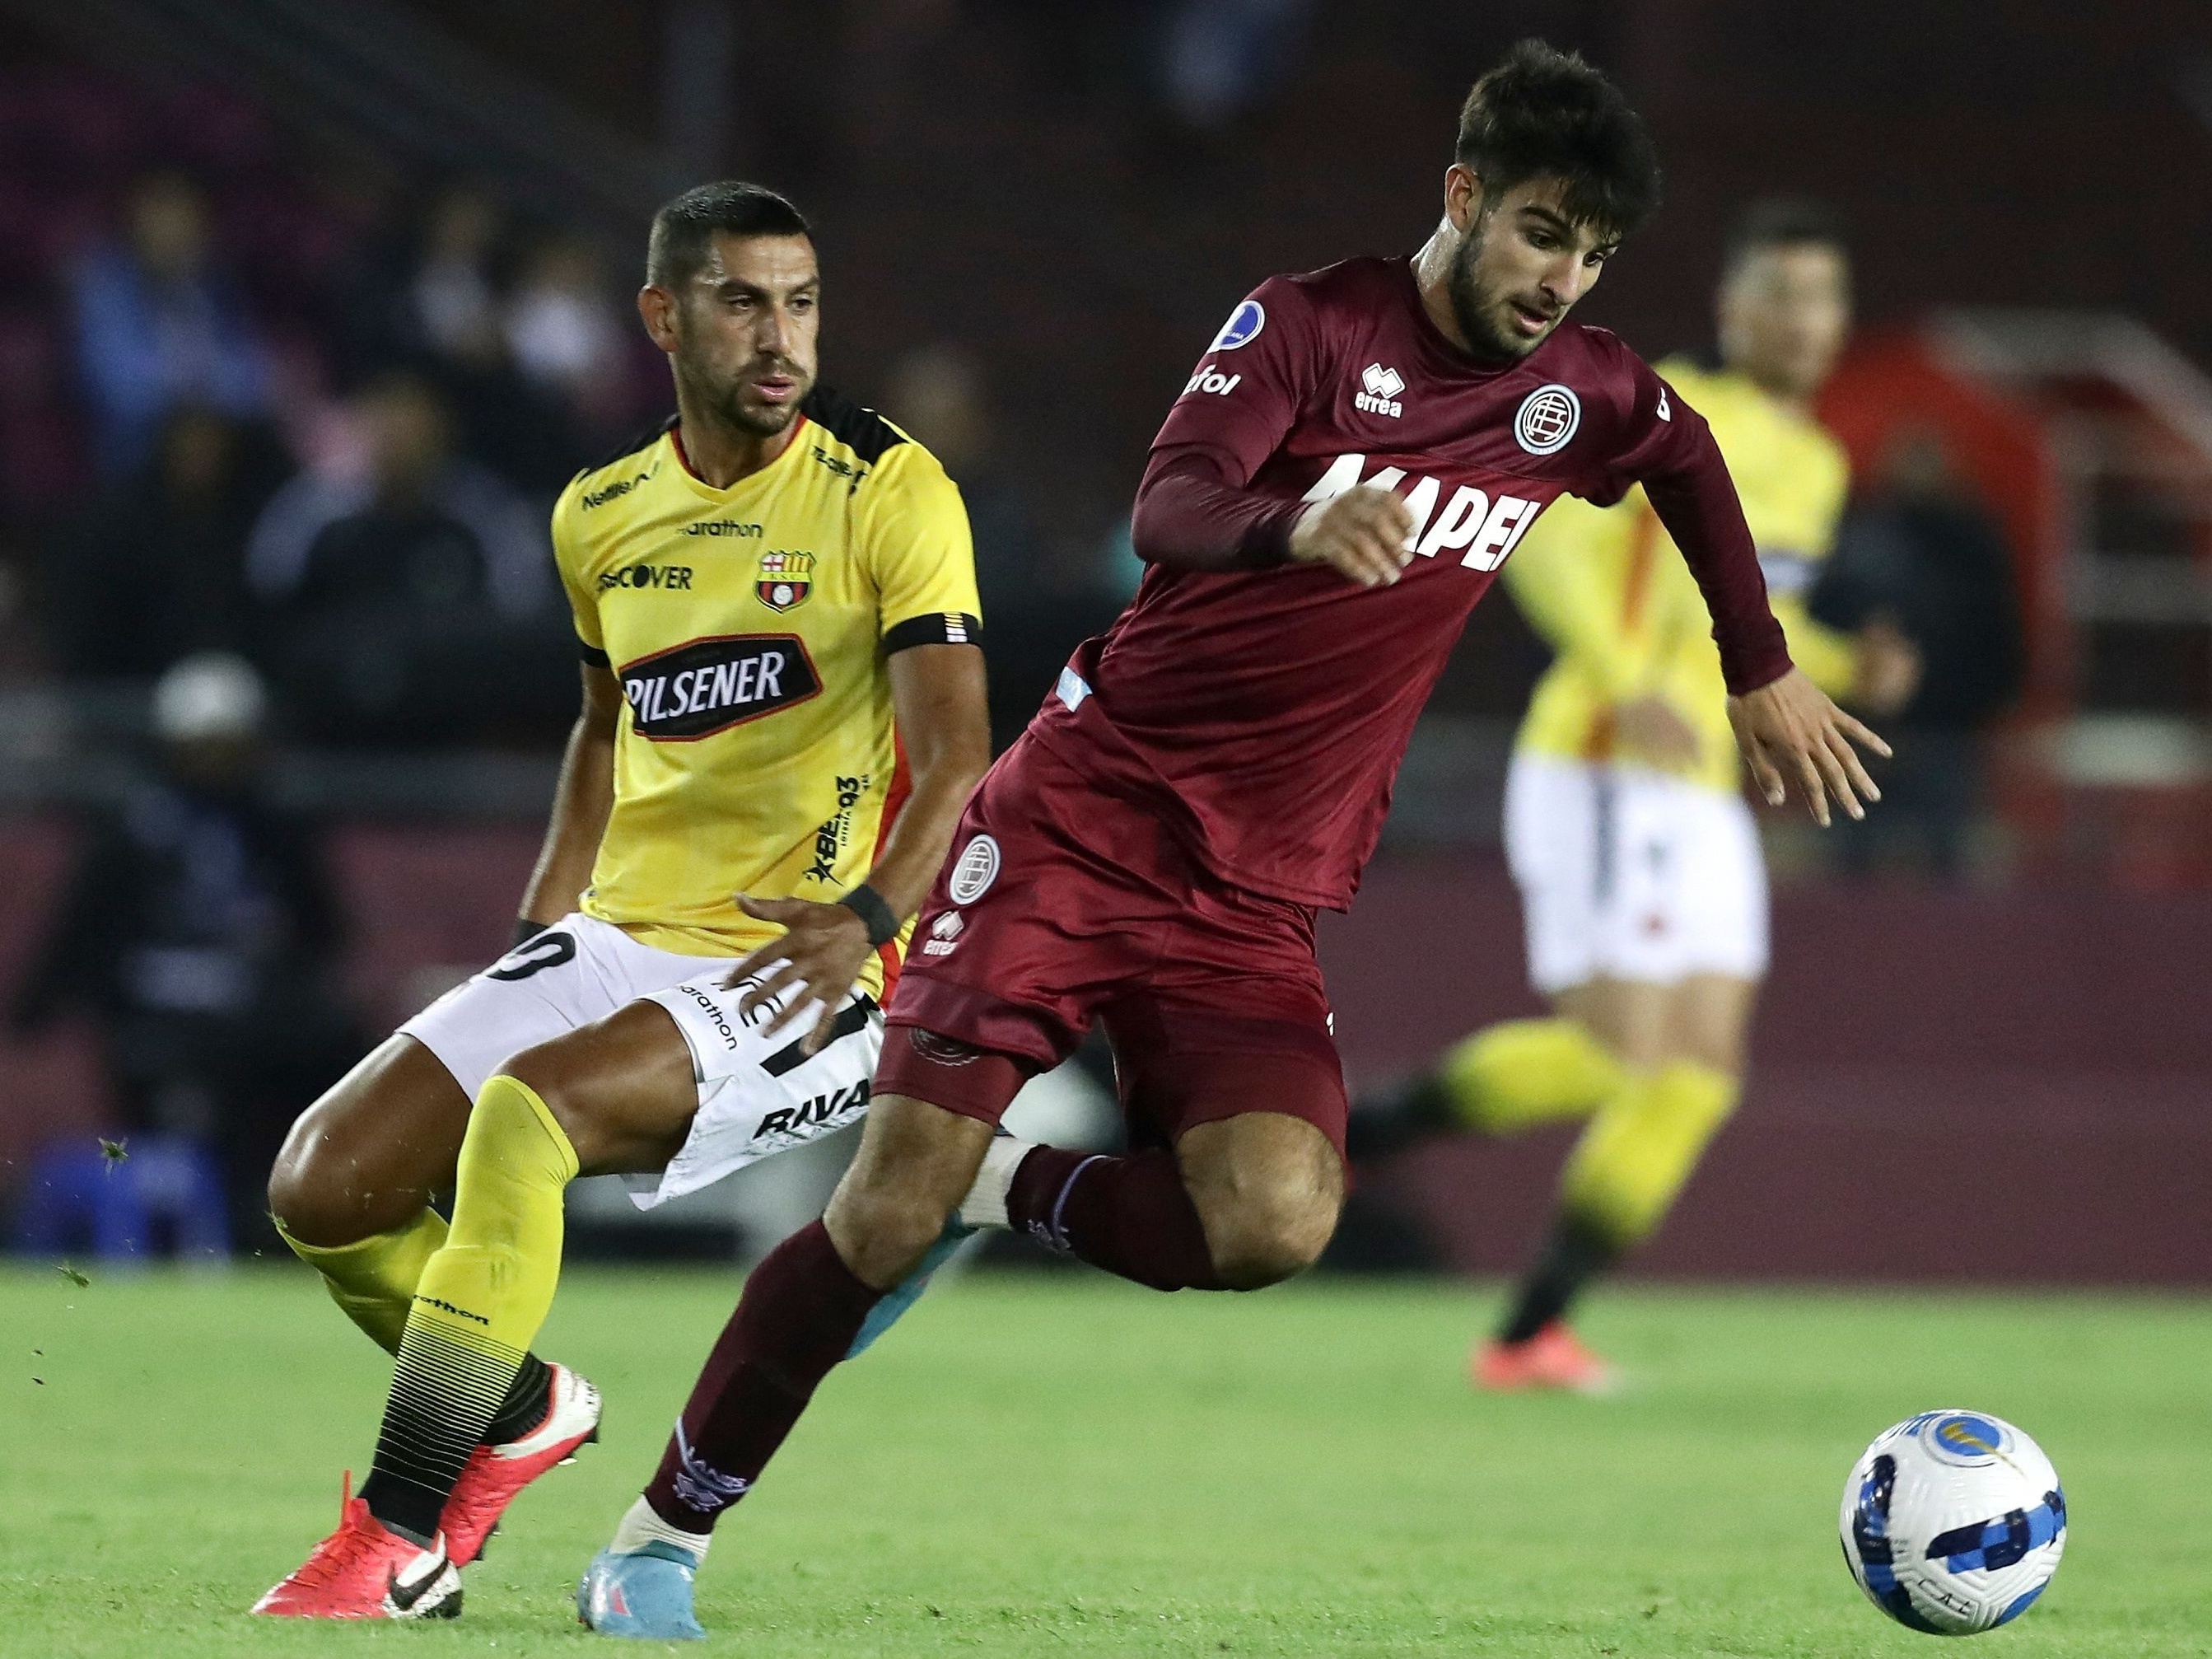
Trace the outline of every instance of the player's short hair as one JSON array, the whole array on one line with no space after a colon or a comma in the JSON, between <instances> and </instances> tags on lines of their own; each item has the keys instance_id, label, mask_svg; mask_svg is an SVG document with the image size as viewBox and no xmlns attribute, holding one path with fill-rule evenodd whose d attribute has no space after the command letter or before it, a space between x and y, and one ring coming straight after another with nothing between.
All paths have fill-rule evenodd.
<instances>
[{"instance_id":1,"label":"player's short hair","mask_svg":"<svg viewBox=\"0 0 2212 1659\"><path fill-rule=\"evenodd\" d=\"M1565 180L1565 208L1571 217L1617 240L1643 227L1658 210L1662 181L1656 149L1641 118L1611 80L1580 57L1530 38L1521 41L1476 82L1462 107L1454 159L1477 174L1486 198L1494 198L1532 179L1558 177Z\"/></svg>"},{"instance_id":2,"label":"player's short hair","mask_svg":"<svg viewBox=\"0 0 2212 1659\"><path fill-rule=\"evenodd\" d=\"M1839 213L1827 203L1805 197L1772 197L1754 200L1743 208L1733 221L1723 247L1723 276L1730 276L1752 254L1774 248L1813 246L1831 247L1847 257L1850 250L1847 230Z\"/></svg>"},{"instance_id":3,"label":"player's short hair","mask_svg":"<svg viewBox=\"0 0 2212 1659\"><path fill-rule=\"evenodd\" d=\"M787 198L764 186L736 180L722 180L695 186L663 204L654 215L649 238L646 272L648 283L673 289L681 287L705 264L712 237L719 232L736 236L811 237L809 222Z\"/></svg>"}]
</instances>

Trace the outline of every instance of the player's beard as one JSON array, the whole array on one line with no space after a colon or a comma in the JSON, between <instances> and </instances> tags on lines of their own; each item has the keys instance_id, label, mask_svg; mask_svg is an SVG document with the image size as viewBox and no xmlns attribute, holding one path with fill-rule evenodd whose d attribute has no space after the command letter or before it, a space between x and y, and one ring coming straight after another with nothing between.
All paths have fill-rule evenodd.
<instances>
[{"instance_id":1,"label":"player's beard","mask_svg":"<svg viewBox=\"0 0 2212 1659\"><path fill-rule=\"evenodd\" d=\"M767 372L786 374L799 382L799 393L780 407L749 405L743 398L746 381L742 378L720 383L709 382L696 375L689 376L693 398L728 427L752 437L774 438L787 429L796 417L799 405L812 387L811 377L789 361L779 360L764 365L757 362L746 365L745 376Z\"/></svg>"},{"instance_id":2,"label":"player's beard","mask_svg":"<svg viewBox=\"0 0 2212 1659\"><path fill-rule=\"evenodd\" d=\"M1447 270L1447 298L1471 354L1481 361L1507 364L1521 361L1549 337L1549 331L1533 340L1516 338L1506 334L1492 319L1500 304L1498 297L1486 294L1475 270L1483 246L1487 215L1479 215L1462 238Z\"/></svg>"}]
</instances>

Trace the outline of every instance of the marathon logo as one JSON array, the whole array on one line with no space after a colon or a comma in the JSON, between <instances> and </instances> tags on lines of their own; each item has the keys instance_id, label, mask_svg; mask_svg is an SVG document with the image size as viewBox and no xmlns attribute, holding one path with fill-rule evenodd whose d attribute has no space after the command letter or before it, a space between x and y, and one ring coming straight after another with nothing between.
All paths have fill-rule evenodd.
<instances>
[{"instance_id":1,"label":"marathon logo","mask_svg":"<svg viewBox=\"0 0 2212 1659\"><path fill-rule=\"evenodd\" d=\"M808 1129L839 1127L866 1109L871 1096L871 1082L864 1079L848 1087L816 1096L795 1107L778 1109L765 1115L751 1139L756 1141L772 1135L797 1135Z\"/></svg>"},{"instance_id":2,"label":"marathon logo","mask_svg":"<svg viewBox=\"0 0 2212 1659\"><path fill-rule=\"evenodd\" d=\"M839 776L836 781L838 797L837 811L817 830L814 845L814 860L806 872L806 878L839 885L833 872L836 860L850 838L851 812L868 787L869 778L864 775L857 777Z\"/></svg>"},{"instance_id":3,"label":"marathon logo","mask_svg":"<svg viewBox=\"0 0 2212 1659\"><path fill-rule=\"evenodd\" d=\"M792 635L720 636L695 641L625 665L620 675L636 734L653 741L692 741L811 699L822 690L818 676L801 640Z\"/></svg>"},{"instance_id":4,"label":"marathon logo","mask_svg":"<svg viewBox=\"0 0 2212 1659\"><path fill-rule=\"evenodd\" d=\"M416 1303L474 1322L481 1326L489 1327L490 1321L488 1317L459 1307L442 1298L424 1295L416 1295L413 1299Z\"/></svg>"},{"instance_id":5,"label":"marathon logo","mask_svg":"<svg viewBox=\"0 0 2212 1659\"><path fill-rule=\"evenodd\" d=\"M654 476L653 468L627 479L617 481L598 491L587 491L580 496L580 510L591 510L629 493Z\"/></svg>"},{"instance_id":6,"label":"marathon logo","mask_svg":"<svg viewBox=\"0 0 2212 1659\"><path fill-rule=\"evenodd\" d=\"M758 538L763 534L763 526L760 523L714 520L694 521L685 526L684 534L692 537Z\"/></svg>"}]
</instances>

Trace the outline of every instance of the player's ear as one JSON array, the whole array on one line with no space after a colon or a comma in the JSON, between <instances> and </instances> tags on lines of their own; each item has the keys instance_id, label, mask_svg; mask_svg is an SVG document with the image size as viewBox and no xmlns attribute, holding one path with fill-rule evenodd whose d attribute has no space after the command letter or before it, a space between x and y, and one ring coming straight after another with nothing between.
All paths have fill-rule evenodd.
<instances>
[{"instance_id":1,"label":"player's ear","mask_svg":"<svg viewBox=\"0 0 2212 1659\"><path fill-rule=\"evenodd\" d=\"M666 289L650 283L639 289L636 306L647 331L655 345L665 351L673 351L678 343L677 301L674 295Z\"/></svg>"},{"instance_id":2,"label":"player's ear","mask_svg":"<svg viewBox=\"0 0 2212 1659\"><path fill-rule=\"evenodd\" d=\"M1444 191L1446 216L1455 229L1463 234L1468 231L1480 210L1481 200L1481 185L1478 176L1466 164L1455 161L1446 170Z\"/></svg>"}]
</instances>

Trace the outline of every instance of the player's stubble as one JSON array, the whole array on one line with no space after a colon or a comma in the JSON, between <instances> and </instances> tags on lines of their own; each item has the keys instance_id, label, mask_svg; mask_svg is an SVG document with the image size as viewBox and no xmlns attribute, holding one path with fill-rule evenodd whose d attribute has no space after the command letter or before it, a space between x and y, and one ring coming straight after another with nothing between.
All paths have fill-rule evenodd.
<instances>
[{"instance_id":1,"label":"player's stubble","mask_svg":"<svg viewBox=\"0 0 2212 1659\"><path fill-rule=\"evenodd\" d=\"M1505 302L1505 296L1488 288L1479 271L1495 208L1486 204L1478 210L1454 251L1446 273L1446 295L1455 319L1474 357L1506 367L1528 356L1548 338L1565 313L1563 307L1552 329L1533 340L1510 338L1492 319Z\"/></svg>"},{"instance_id":2,"label":"player's stubble","mask_svg":"<svg viewBox=\"0 0 2212 1659\"><path fill-rule=\"evenodd\" d=\"M774 352L760 351L727 377L717 377L703 360L706 353L695 348L677 355L673 367L687 396L684 401L732 429L752 438L775 438L790 428L814 382L812 373L790 357ZM782 405L760 407L747 403L744 394L748 383L769 374L787 374L799 383L799 394ZM699 325L688 300L680 315L687 347L696 341Z\"/></svg>"}]
</instances>

